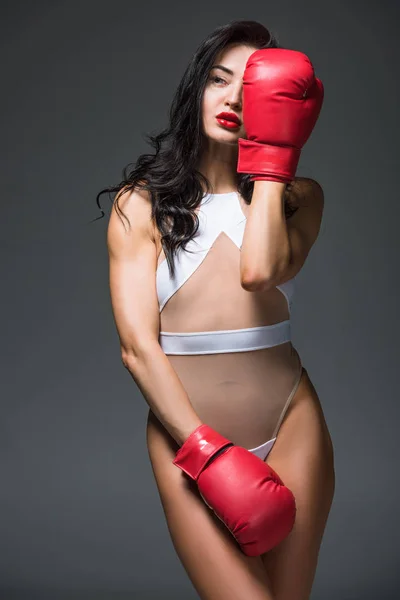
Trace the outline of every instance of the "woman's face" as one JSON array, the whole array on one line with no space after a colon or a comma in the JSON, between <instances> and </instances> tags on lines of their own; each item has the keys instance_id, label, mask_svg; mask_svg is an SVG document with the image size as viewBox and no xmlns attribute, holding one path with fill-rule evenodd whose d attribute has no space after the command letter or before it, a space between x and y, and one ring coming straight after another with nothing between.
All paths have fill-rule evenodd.
<instances>
[{"instance_id":1,"label":"woman's face","mask_svg":"<svg viewBox=\"0 0 400 600\"><path fill-rule=\"evenodd\" d=\"M243 76L247 60L257 49L242 45L232 45L224 48L217 56L210 71L204 92L202 106L202 128L205 136L216 142L231 144L237 144L238 137L245 137L245 131L243 126L242 107L242 92ZM232 114L237 117L239 124L217 117L223 112Z\"/></svg>"}]
</instances>

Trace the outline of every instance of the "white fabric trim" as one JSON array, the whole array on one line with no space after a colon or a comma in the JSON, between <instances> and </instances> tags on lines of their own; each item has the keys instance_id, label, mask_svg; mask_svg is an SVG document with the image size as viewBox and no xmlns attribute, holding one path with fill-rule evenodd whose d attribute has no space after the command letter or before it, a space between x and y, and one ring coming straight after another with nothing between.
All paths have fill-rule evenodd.
<instances>
[{"instance_id":1,"label":"white fabric trim","mask_svg":"<svg viewBox=\"0 0 400 600\"><path fill-rule=\"evenodd\" d=\"M189 333L160 332L159 337L159 343L166 354L180 355L201 354L209 354L231 352L241 352L262 349L282 344L291 340L290 319L273 325L234 330L228 330L197 332Z\"/></svg>"},{"instance_id":2,"label":"white fabric trim","mask_svg":"<svg viewBox=\"0 0 400 600\"><path fill-rule=\"evenodd\" d=\"M248 449L249 451L257 456L263 460L267 457L274 444L276 440L276 437L272 438L272 439L257 447L252 449Z\"/></svg>"}]
</instances>

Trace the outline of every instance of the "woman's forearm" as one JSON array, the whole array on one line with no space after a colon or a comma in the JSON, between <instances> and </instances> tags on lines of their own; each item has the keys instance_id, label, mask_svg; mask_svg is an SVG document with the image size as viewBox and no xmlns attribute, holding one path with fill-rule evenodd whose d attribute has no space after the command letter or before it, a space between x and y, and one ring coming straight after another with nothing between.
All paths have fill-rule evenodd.
<instances>
[{"instance_id":1,"label":"woman's forearm","mask_svg":"<svg viewBox=\"0 0 400 600\"><path fill-rule=\"evenodd\" d=\"M180 380L160 345L156 342L141 353L140 358L126 360L124 364L132 376L152 411L179 445L182 445L187 438L202 422L195 411L185 390Z\"/></svg>"},{"instance_id":2,"label":"woman's forearm","mask_svg":"<svg viewBox=\"0 0 400 600\"><path fill-rule=\"evenodd\" d=\"M254 188L244 233L240 259L240 267L242 286L251 289L261 289L280 274L286 267L290 259L290 248L284 210L284 198L285 184L273 181L256 180L254 184Z\"/></svg>"}]
</instances>

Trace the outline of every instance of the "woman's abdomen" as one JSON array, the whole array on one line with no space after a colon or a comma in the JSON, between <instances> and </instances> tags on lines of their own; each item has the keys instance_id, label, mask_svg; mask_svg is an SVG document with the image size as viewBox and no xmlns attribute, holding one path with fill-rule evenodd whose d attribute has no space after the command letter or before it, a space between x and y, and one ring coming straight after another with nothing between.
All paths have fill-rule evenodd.
<instances>
[{"instance_id":1,"label":"woman's abdomen","mask_svg":"<svg viewBox=\"0 0 400 600\"><path fill-rule=\"evenodd\" d=\"M201 420L235 443L246 448L252 448L262 444L276 435L285 413L289 406L301 377L302 367L298 353L290 342L276 346L252 351L194 355L169 355L168 357L189 396L190 400Z\"/></svg>"}]
</instances>

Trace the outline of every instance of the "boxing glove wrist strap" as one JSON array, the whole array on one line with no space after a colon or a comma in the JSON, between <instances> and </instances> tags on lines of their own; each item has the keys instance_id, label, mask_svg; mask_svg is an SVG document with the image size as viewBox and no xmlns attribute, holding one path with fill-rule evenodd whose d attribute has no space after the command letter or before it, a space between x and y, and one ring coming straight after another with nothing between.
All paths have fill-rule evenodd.
<instances>
[{"instance_id":1,"label":"boxing glove wrist strap","mask_svg":"<svg viewBox=\"0 0 400 600\"><path fill-rule=\"evenodd\" d=\"M193 431L183 444L176 454L173 464L177 466L189 476L196 481L202 471L214 456L221 450L233 445L232 442L214 430L206 424L202 424Z\"/></svg>"},{"instance_id":2,"label":"boxing glove wrist strap","mask_svg":"<svg viewBox=\"0 0 400 600\"><path fill-rule=\"evenodd\" d=\"M243 138L239 138L238 143L238 153L237 172L258 175L270 176L273 181L274 176L284 182L290 183L293 179L295 175L300 157L301 151L300 149L293 147L276 146L257 142Z\"/></svg>"}]
</instances>

